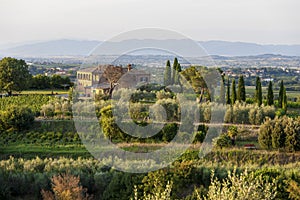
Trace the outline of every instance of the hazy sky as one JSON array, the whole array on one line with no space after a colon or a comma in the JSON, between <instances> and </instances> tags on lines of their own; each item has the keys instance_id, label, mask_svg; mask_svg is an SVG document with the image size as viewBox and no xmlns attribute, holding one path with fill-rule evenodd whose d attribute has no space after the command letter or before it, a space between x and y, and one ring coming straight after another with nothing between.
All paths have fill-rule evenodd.
<instances>
[{"instance_id":1,"label":"hazy sky","mask_svg":"<svg viewBox=\"0 0 300 200\"><path fill-rule=\"evenodd\" d=\"M67 38L72 39L106 40L122 32L134 29L147 27L164 28L177 31L196 40L219 40L253 42L265 44L300 44L300 0L146 0L27 0L0 0L0 44L38 40L47 40Z\"/></svg>"}]
</instances>

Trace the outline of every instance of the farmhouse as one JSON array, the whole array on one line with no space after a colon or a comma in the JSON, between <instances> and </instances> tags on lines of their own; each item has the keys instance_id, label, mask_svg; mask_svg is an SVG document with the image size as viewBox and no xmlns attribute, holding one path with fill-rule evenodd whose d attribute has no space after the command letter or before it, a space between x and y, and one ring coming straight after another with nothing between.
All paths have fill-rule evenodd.
<instances>
[{"instance_id":1,"label":"farmhouse","mask_svg":"<svg viewBox=\"0 0 300 200\"><path fill-rule=\"evenodd\" d=\"M78 90L84 93L88 97L93 95L102 93L103 94L107 93L110 89L111 85L107 77L107 73L104 71L110 68L114 70L109 72L112 76L116 73L120 73L120 76L122 76L118 82L119 85L123 88L128 88L136 85L142 83L148 83L150 80L150 73L146 72L142 70L133 69L130 63L127 67L108 65L100 65L96 67L85 68L78 71L77 74L77 86Z\"/></svg>"}]
</instances>

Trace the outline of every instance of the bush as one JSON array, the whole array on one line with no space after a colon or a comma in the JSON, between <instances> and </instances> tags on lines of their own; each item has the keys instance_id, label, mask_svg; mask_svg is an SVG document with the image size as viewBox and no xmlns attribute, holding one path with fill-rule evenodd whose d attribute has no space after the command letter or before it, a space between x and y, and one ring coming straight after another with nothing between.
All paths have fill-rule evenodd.
<instances>
[{"instance_id":1,"label":"bush","mask_svg":"<svg viewBox=\"0 0 300 200\"><path fill-rule=\"evenodd\" d=\"M193 142L195 143L198 142L202 143L204 141L206 134L206 133L202 131L198 131L195 133L195 137Z\"/></svg>"},{"instance_id":2,"label":"bush","mask_svg":"<svg viewBox=\"0 0 300 200\"><path fill-rule=\"evenodd\" d=\"M61 174L63 175L59 175L52 177L51 182L52 180L52 187L53 193L49 191L42 190L41 193L44 200L65 200L69 199L80 200L86 200L91 199L87 193L87 189L85 189L81 186L80 185L80 178L69 174Z\"/></svg>"},{"instance_id":3,"label":"bush","mask_svg":"<svg viewBox=\"0 0 300 200\"><path fill-rule=\"evenodd\" d=\"M273 120L269 119L265 121L265 123L261 125L259 132L259 134L258 141L262 148L271 149L271 147L274 149L284 149L291 152L300 150L300 116L296 119L290 118L285 116L280 118L276 118Z\"/></svg>"},{"instance_id":4,"label":"bush","mask_svg":"<svg viewBox=\"0 0 300 200\"><path fill-rule=\"evenodd\" d=\"M30 108L25 107L21 107L13 105L13 106L8 107L6 111L0 111L0 130L17 130L19 131L23 129L26 129L33 123L34 119L34 114L31 110Z\"/></svg>"},{"instance_id":5,"label":"bush","mask_svg":"<svg viewBox=\"0 0 300 200\"><path fill-rule=\"evenodd\" d=\"M211 180L211 184L208 191L207 197L204 197L204 199L212 200L221 199L234 199L238 200L251 199L270 200L276 198L276 193L277 186L275 182L273 181L270 182L263 179L262 175L256 177L253 172L249 174L247 170L239 175L236 173L235 169L231 174L230 170L228 173L228 177L222 181L220 181L214 177L214 172L212 173ZM199 194L197 199L202 199Z\"/></svg>"},{"instance_id":6,"label":"bush","mask_svg":"<svg viewBox=\"0 0 300 200\"><path fill-rule=\"evenodd\" d=\"M231 138L227 135L229 134L222 133L220 136L214 139L213 138L213 142L214 146L222 149L224 147L230 147L232 143L231 140Z\"/></svg>"},{"instance_id":7,"label":"bush","mask_svg":"<svg viewBox=\"0 0 300 200\"><path fill-rule=\"evenodd\" d=\"M71 112L72 110L70 102L68 100L61 98L56 98L54 99L53 99L46 104L44 104L41 108L40 112L43 117L47 118L51 118L55 117L57 119L63 119L67 117L71 116ZM83 112L82 110L81 112ZM94 113L93 111L92 113Z\"/></svg>"}]
</instances>

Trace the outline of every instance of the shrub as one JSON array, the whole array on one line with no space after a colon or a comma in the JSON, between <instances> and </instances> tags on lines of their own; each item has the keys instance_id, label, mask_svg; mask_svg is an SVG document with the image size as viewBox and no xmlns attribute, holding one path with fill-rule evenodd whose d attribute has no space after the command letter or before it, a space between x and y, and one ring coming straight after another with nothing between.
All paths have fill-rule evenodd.
<instances>
[{"instance_id":1,"label":"shrub","mask_svg":"<svg viewBox=\"0 0 300 200\"><path fill-rule=\"evenodd\" d=\"M6 111L0 111L0 130L6 130L10 129L15 130L19 130L26 129L33 123L34 119L34 114L31 110L30 108L25 107L21 107L13 105L9 107L8 107Z\"/></svg>"},{"instance_id":2,"label":"shrub","mask_svg":"<svg viewBox=\"0 0 300 200\"><path fill-rule=\"evenodd\" d=\"M202 143L204 140L206 135L205 132L201 131L197 131L195 134L195 137L193 142L195 143L198 142Z\"/></svg>"},{"instance_id":3,"label":"shrub","mask_svg":"<svg viewBox=\"0 0 300 200\"><path fill-rule=\"evenodd\" d=\"M289 198L292 199L296 200L300 200L300 186L296 181L292 180L290 180L289 183L287 190L289 193Z\"/></svg>"},{"instance_id":4,"label":"shrub","mask_svg":"<svg viewBox=\"0 0 300 200\"><path fill-rule=\"evenodd\" d=\"M271 119L267 119L264 124L263 124L260 126L258 140L261 147L266 149L270 149L272 146L272 128L274 124L274 123Z\"/></svg>"},{"instance_id":5,"label":"shrub","mask_svg":"<svg viewBox=\"0 0 300 200\"><path fill-rule=\"evenodd\" d=\"M173 94L169 92L166 92L163 90L159 91L156 93L156 98L159 99L168 99L169 98L171 99L175 96Z\"/></svg>"},{"instance_id":6,"label":"shrub","mask_svg":"<svg viewBox=\"0 0 300 200\"><path fill-rule=\"evenodd\" d=\"M235 200L253 199L268 200L275 199L277 186L274 181L270 182L263 179L262 175L256 177L253 172L249 174L247 170L238 176L235 169L233 172L228 171L228 178L224 179L223 181L219 181L218 179L214 177L214 172L212 173L211 180L211 184L208 191L207 197L204 197L204 199L214 200L219 199L237 199ZM201 199L200 195L198 195L198 199Z\"/></svg>"},{"instance_id":7,"label":"shrub","mask_svg":"<svg viewBox=\"0 0 300 200\"><path fill-rule=\"evenodd\" d=\"M171 99L161 99L156 102L156 104L162 105L164 108L166 113L167 119L167 120L172 121L172 120L174 121L178 120L178 110L179 106L177 102L175 101L177 100Z\"/></svg>"},{"instance_id":8,"label":"shrub","mask_svg":"<svg viewBox=\"0 0 300 200\"><path fill-rule=\"evenodd\" d=\"M270 149L271 147L275 149L284 149L291 152L300 150L300 116L296 119L290 118L285 116L280 118L276 118L273 120L269 119L265 121L265 123L261 125L259 132L259 134L258 141L262 148Z\"/></svg>"},{"instance_id":9,"label":"shrub","mask_svg":"<svg viewBox=\"0 0 300 200\"><path fill-rule=\"evenodd\" d=\"M213 142L214 146L215 146L222 149L224 147L230 147L232 143L231 140L232 139L228 136L229 135L224 133L222 134L218 137L214 139L213 138Z\"/></svg>"},{"instance_id":10,"label":"shrub","mask_svg":"<svg viewBox=\"0 0 300 200\"><path fill-rule=\"evenodd\" d=\"M142 198L140 198L138 194L138 190L136 184L134 187L134 198L131 198L131 200L139 200L137 199L151 200L155 199L160 200L171 200L172 183L168 182L165 188L157 187L156 186L152 192L147 194L147 193L144 192Z\"/></svg>"},{"instance_id":11,"label":"shrub","mask_svg":"<svg viewBox=\"0 0 300 200\"><path fill-rule=\"evenodd\" d=\"M41 193L44 200L86 200L91 199L87 193L87 189L83 188L80 184L80 178L69 174L63 174L52 177L51 182L52 180L52 187L53 193L49 191L42 190Z\"/></svg>"}]
</instances>

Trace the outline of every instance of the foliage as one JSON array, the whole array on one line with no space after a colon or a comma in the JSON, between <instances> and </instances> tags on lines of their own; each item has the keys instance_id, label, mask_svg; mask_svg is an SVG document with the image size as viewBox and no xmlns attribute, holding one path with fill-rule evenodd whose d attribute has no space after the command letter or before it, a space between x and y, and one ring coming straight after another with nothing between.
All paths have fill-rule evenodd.
<instances>
[{"instance_id":1,"label":"foliage","mask_svg":"<svg viewBox=\"0 0 300 200\"><path fill-rule=\"evenodd\" d=\"M246 100L246 93L244 79L243 75L242 74L239 78L238 83L238 89L237 96L237 100L241 102L245 102Z\"/></svg>"},{"instance_id":2,"label":"foliage","mask_svg":"<svg viewBox=\"0 0 300 200\"><path fill-rule=\"evenodd\" d=\"M174 61L172 67L172 72L171 83L174 84L175 84L175 80L176 78L178 82L178 76L177 79L176 77L178 73L177 69L179 62L178 64L178 60L176 56L174 59Z\"/></svg>"},{"instance_id":3,"label":"foliage","mask_svg":"<svg viewBox=\"0 0 300 200\"><path fill-rule=\"evenodd\" d=\"M167 86L172 84L172 78L171 69L171 65L169 60L167 60L166 67L164 73L164 85Z\"/></svg>"},{"instance_id":4,"label":"foliage","mask_svg":"<svg viewBox=\"0 0 300 200\"><path fill-rule=\"evenodd\" d=\"M41 116L43 116L45 118L50 118L54 117L57 119L61 119L70 118L72 115L72 111L71 102L66 99L62 98L55 98L51 100L48 103L41 106L41 111L40 109Z\"/></svg>"},{"instance_id":5,"label":"foliage","mask_svg":"<svg viewBox=\"0 0 300 200\"><path fill-rule=\"evenodd\" d=\"M231 98L230 91L230 86L229 77L227 80L227 85L226 100L226 104L231 104L231 99L230 96Z\"/></svg>"},{"instance_id":6,"label":"foliage","mask_svg":"<svg viewBox=\"0 0 300 200\"><path fill-rule=\"evenodd\" d=\"M32 109L22 106L20 107L13 105L9 107L4 111L0 111L0 130L17 130L19 131L23 129L26 129L33 123L34 119L34 113L30 110Z\"/></svg>"},{"instance_id":7,"label":"foliage","mask_svg":"<svg viewBox=\"0 0 300 200\"><path fill-rule=\"evenodd\" d=\"M211 180L211 184L208 191L207 197L204 197L204 199L214 200L217 199L234 199L238 200L251 199L255 199L268 200L275 199L277 194L276 189L277 189L276 182L272 181L264 180L262 175L256 177L253 172L249 173L246 169L242 174L238 175L235 169L233 172L228 171L228 178L224 179L223 181L219 181L218 179L214 177L214 172L212 173ZM200 199L202 198L197 198Z\"/></svg>"},{"instance_id":8,"label":"foliage","mask_svg":"<svg viewBox=\"0 0 300 200\"><path fill-rule=\"evenodd\" d=\"M233 142L233 146L234 144L235 139L238 134L238 128L235 126L230 126L227 131L227 135L230 137Z\"/></svg>"},{"instance_id":9,"label":"foliage","mask_svg":"<svg viewBox=\"0 0 300 200\"><path fill-rule=\"evenodd\" d=\"M69 77L63 77L59 75L48 76L40 74L37 75L32 77L30 85L31 90L32 89L42 90L49 89L67 89L72 86L74 86Z\"/></svg>"},{"instance_id":10,"label":"foliage","mask_svg":"<svg viewBox=\"0 0 300 200\"><path fill-rule=\"evenodd\" d=\"M202 143L204 141L206 134L204 131L198 131L195 133L195 137L193 143L199 142Z\"/></svg>"},{"instance_id":11,"label":"foliage","mask_svg":"<svg viewBox=\"0 0 300 200\"><path fill-rule=\"evenodd\" d=\"M287 96L285 86L283 89L283 97L282 104L282 108L286 113L287 109Z\"/></svg>"},{"instance_id":12,"label":"foliage","mask_svg":"<svg viewBox=\"0 0 300 200\"><path fill-rule=\"evenodd\" d=\"M268 86L267 101L267 105L271 106L274 105L274 99L273 88L272 81L270 81Z\"/></svg>"},{"instance_id":13,"label":"foliage","mask_svg":"<svg viewBox=\"0 0 300 200\"><path fill-rule=\"evenodd\" d=\"M100 112L101 114L100 122L102 130L103 130L104 136L110 139L111 142L115 137L115 139L121 136L122 134L120 129L117 125L115 121L115 117L113 115L112 110L112 106L110 105L107 106L102 108Z\"/></svg>"},{"instance_id":14,"label":"foliage","mask_svg":"<svg viewBox=\"0 0 300 200\"><path fill-rule=\"evenodd\" d=\"M162 90L166 87L164 86L159 84L153 83L147 83L149 84L144 84L141 86L139 88L140 91L154 92Z\"/></svg>"},{"instance_id":15,"label":"foliage","mask_svg":"<svg viewBox=\"0 0 300 200\"><path fill-rule=\"evenodd\" d=\"M300 186L296 181L292 180L290 180L289 183L287 190L289 193L289 198L295 200L300 200Z\"/></svg>"},{"instance_id":16,"label":"foliage","mask_svg":"<svg viewBox=\"0 0 300 200\"><path fill-rule=\"evenodd\" d=\"M284 84L282 79L280 83L279 95L278 100L278 104L279 108L282 108L283 106L284 90Z\"/></svg>"},{"instance_id":17,"label":"foliage","mask_svg":"<svg viewBox=\"0 0 300 200\"><path fill-rule=\"evenodd\" d=\"M224 147L230 147L232 143L231 144L231 139L228 135L228 134L223 133L218 137L213 140L213 142L214 146L222 149Z\"/></svg>"},{"instance_id":18,"label":"foliage","mask_svg":"<svg viewBox=\"0 0 300 200\"><path fill-rule=\"evenodd\" d=\"M156 97L158 100L161 99L168 99L168 98L172 99L174 96L175 95L170 92L167 92L163 90L156 92Z\"/></svg>"},{"instance_id":19,"label":"foliage","mask_svg":"<svg viewBox=\"0 0 300 200\"><path fill-rule=\"evenodd\" d=\"M232 82L231 88L232 86L231 93L231 104L235 104L237 97L235 96L237 96L236 92L236 88L235 79L233 79Z\"/></svg>"},{"instance_id":20,"label":"foliage","mask_svg":"<svg viewBox=\"0 0 300 200\"><path fill-rule=\"evenodd\" d=\"M256 77L256 83L255 98L256 102L258 106L261 106L262 104L262 86L261 82L260 77Z\"/></svg>"},{"instance_id":21,"label":"foliage","mask_svg":"<svg viewBox=\"0 0 300 200\"><path fill-rule=\"evenodd\" d=\"M246 124L260 125L264 120L266 117L270 117L272 120L275 116L275 107L273 106L262 106L260 107L254 104L249 104L237 102L236 104L227 107L226 112L224 117L224 121L227 123Z\"/></svg>"},{"instance_id":22,"label":"foliage","mask_svg":"<svg viewBox=\"0 0 300 200\"><path fill-rule=\"evenodd\" d=\"M28 108L31 109L35 116L39 116L40 114L41 107L45 104L47 104L53 97L45 95L21 95L19 96L15 96L0 98L0 110L4 110L2 111L8 110L8 108L12 106L21 107L23 106Z\"/></svg>"},{"instance_id":23,"label":"foliage","mask_svg":"<svg viewBox=\"0 0 300 200\"><path fill-rule=\"evenodd\" d=\"M132 196L133 192L133 189L134 177L132 174L123 172L118 172L114 173L110 182L108 183L107 184L106 190L105 190L101 199L108 199L106 200L115 199L124 199L124 197L128 197Z\"/></svg>"},{"instance_id":24,"label":"foliage","mask_svg":"<svg viewBox=\"0 0 300 200\"><path fill-rule=\"evenodd\" d=\"M79 176L74 176L70 174L64 174L53 176L51 179L52 183L52 187L53 193L49 191L42 190L41 193L43 197L44 200L86 200L91 199L87 193L87 189L83 188L80 184L80 180Z\"/></svg>"},{"instance_id":25,"label":"foliage","mask_svg":"<svg viewBox=\"0 0 300 200\"><path fill-rule=\"evenodd\" d=\"M111 169L105 166L112 162L116 164L120 164L118 159L104 158L100 160L93 158L68 158L64 157L56 158L48 158L42 159L38 157L31 159L18 158L10 157L9 159L0 161L0 195L5 191L15 197L24 197L26 195L35 195L38 200L41 189L50 191L50 179L58 174L71 172L76 177L80 176L81 184L82 188L87 188L90 194L94 195L96 199L128 199L136 195L142 199L145 191L147 195L155 196L161 192L166 191L166 185L173 183L169 190L172 199L182 199L193 192L193 188L200 186L204 191L202 194L206 193L204 188L209 188L210 182L211 170L214 170L215 176L219 180L226 178L228 170L233 171L233 165L239 165L237 172L244 171L245 167L254 172L256 178L261 176L267 185L271 179L279 183L276 191L278 199L288 199L284 197L289 196L288 187L290 179L296 180L299 175L299 162L274 166L269 164L284 158L286 155L276 153L268 154L250 151L225 150L221 150L217 152L212 152L215 156L207 155L206 158L199 160L197 151L193 160L187 160L188 155L173 163L170 167L144 174L135 174L119 172ZM139 167L143 165L148 166L153 163L143 161L136 166ZM264 160L264 164L256 163L262 159L262 156ZM247 182L246 186L254 182ZM122 164L130 164L123 161ZM136 190L133 189L136 184Z\"/></svg>"},{"instance_id":26,"label":"foliage","mask_svg":"<svg viewBox=\"0 0 300 200\"><path fill-rule=\"evenodd\" d=\"M178 102L174 99L161 99L157 101L156 104L159 105L163 106L164 110L165 110L166 116L168 121L177 121L179 118L179 107ZM163 114L160 112L155 112L158 113ZM162 119L163 119L163 117L159 117Z\"/></svg>"},{"instance_id":27,"label":"foliage","mask_svg":"<svg viewBox=\"0 0 300 200\"><path fill-rule=\"evenodd\" d=\"M159 188L156 183L156 186L151 193L148 194L144 192L143 195L142 199L147 200L154 200L152 199L161 200L171 200L172 183L168 182L164 189L160 187ZM134 186L134 198L130 199L132 200L136 200L141 199L138 195L138 191L137 186Z\"/></svg>"},{"instance_id":28,"label":"foliage","mask_svg":"<svg viewBox=\"0 0 300 200\"><path fill-rule=\"evenodd\" d=\"M223 76L222 75L222 80L220 82L220 93L219 102L223 104L225 103L225 81Z\"/></svg>"},{"instance_id":29,"label":"foliage","mask_svg":"<svg viewBox=\"0 0 300 200\"><path fill-rule=\"evenodd\" d=\"M15 91L19 92L28 88L31 77L30 72L29 74L28 66L24 60L19 60L14 58L8 57L6 57L1 60L0 61L0 92L4 91L8 93L9 96L11 96L13 91Z\"/></svg>"},{"instance_id":30,"label":"foliage","mask_svg":"<svg viewBox=\"0 0 300 200\"><path fill-rule=\"evenodd\" d=\"M110 65L106 67L104 71L103 76L107 79L110 84L109 96L110 94L110 97L112 93L114 88L116 87L116 83L117 83L123 74L123 69L121 68L123 67Z\"/></svg>"},{"instance_id":31,"label":"foliage","mask_svg":"<svg viewBox=\"0 0 300 200\"><path fill-rule=\"evenodd\" d=\"M264 124L262 124L259 131L259 135L258 140L261 146L262 147L268 149L284 149L291 152L298 151L300 150L300 116L296 119L289 118L285 116L280 118L276 118L273 120L269 120L271 119L266 120Z\"/></svg>"},{"instance_id":32,"label":"foliage","mask_svg":"<svg viewBox=\"0 0 300 200\"><path fill-rule=\"evenodd\" d=\"M182 71L182 73L181 73L184 77L191 85L194 90L195 93L198 94L202 95L201 97L200 95L200 100L203 97L204 93L204 92L209 93L208 90L208 88L202 75L200 70L198 69L194 66L192 66ZM201 100L200 101L201 103Z\"/></svg>"}]
</instances>

